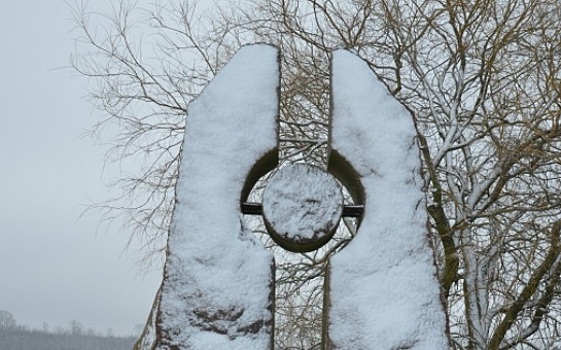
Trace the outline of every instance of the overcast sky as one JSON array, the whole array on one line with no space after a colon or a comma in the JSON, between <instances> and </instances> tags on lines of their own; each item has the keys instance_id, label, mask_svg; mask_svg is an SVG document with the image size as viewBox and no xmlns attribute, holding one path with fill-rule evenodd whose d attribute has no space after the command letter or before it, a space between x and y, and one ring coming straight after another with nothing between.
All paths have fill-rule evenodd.
<instances>
[{"instance_id":1,"label":"overcast sky","mask_svg":"<svg viewBox=\"0 0 561 350\"><path fill-rule=\"evenodd\" d=\"M59 325L66 327L71 319L104 333L110 327L117 334L131 334L135 325L144 322L160 279L160 272L154 272L143 277L135 265L136 254L124 252L128 235L114 226L107 232L97 230L99 219L94 213L79 219L86 204L106 197L107 191L101 181L113 175L103 172L103 149L92 139L79 137L94 123L90 105L83 99L87 93L85 80L78 78L70 69L56 69L68 65L73 43L71 29L70 11L63 0L0 1L0 4L0 128L0 310L11 311L18 323L39 329L45 321L53 329Z\"/></svg>"}]
</instances>

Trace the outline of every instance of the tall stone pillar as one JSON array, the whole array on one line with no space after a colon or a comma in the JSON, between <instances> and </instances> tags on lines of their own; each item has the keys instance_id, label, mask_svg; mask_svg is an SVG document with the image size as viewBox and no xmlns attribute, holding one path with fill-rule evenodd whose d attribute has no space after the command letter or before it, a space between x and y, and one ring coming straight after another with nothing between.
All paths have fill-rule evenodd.
<instances>
[{"instance_id":1,"label":"tall stone pillar","mask_svg":"<svg viewBox=\"0 0 561 350\"><path fill-rule=\"evenodd\" d=\"M196 100L189 104L176 193L176 200L167 247L167 257L156 317L155 342L152 349L165 350L223 350L272 349L273 325L273 258L251 232L245 228L241 219L240 200L252 187L254 181L276 165L277 141L279 74L278 49L268 45L244 46L217 75Z\"/></svg>"},{"instance_id":2,"label":"tall stone pillar","mask_svg":"<svg viewBox=\"0 0 561 350\"><path fill-rule=\"evenodd\" d=\"M445 312L440 295L433 255L427 235L427 217L420 168L420 155L415 140L416 132L412 116L389 92L364 61L346 50L337 50L332 55L332 108L330 172L340 179L358 203L365 207L357 234L347 246L331 258L326 281L324 340L326 349L351 350L449 350Z\"/></svg>"}]
</instances>

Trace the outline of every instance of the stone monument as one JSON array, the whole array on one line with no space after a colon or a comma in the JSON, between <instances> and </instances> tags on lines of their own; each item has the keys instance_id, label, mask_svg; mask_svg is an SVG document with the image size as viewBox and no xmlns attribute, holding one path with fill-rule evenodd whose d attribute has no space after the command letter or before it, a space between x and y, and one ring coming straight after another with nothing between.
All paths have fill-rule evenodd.
<instances>
[{"instance_id":1,"label":"stone monument","mask_svg":"<svg viewBox=\"0 0 561 350\"><path fill-rule=\"evenodd\" d=\"M185 136L176 191L176 200L168 241L164 276L154 315L155 329L149 349L166 350L273 350L274 264L272 256L245 226L241 213L262 214L271 237L283 248L294 251L309 251L319 248L330 240L342 215L359 216L359 228L355 238L330 260L325 286L323 337L325 349L354 350L443 350L448 348L445 311L441 300L432 251L427 238L427 222L415 128L412 116L389 92L362 60L347 50L335 50L332 56L332 109L328 173L311 165L297 164L278 170L265 188L262 205L250 207L246 200L257 180L277 166L279 98L279 51L273 46L260 44L243 47L188 107ZM341 183L353 197L354 208L344 207Z\"/></svg>"}]
</instances>

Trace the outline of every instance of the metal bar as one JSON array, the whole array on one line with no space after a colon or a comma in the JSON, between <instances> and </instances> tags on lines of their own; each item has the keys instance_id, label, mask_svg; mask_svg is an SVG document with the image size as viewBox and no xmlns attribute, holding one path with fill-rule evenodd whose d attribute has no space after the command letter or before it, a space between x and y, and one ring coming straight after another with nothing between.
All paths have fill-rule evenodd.
<instances>
[{"instance_id":1,"label":"metal bar","mask_svg":"<svg viewBox=\"0 0 561 350\"><path fill-rule=\"evenodd\" d=\"M262 215L262 205L258 203L242 202L241 205L241 210L243 214L248 215Z\"/></svg>"},{"instance_id":2,"label":"metal bar","mask_svg":"<svg viewBox=\"0 0 561 350\"><path fill-rule=\"evenodd\" d=\"M243 214L248 215L262 215L263 210L262 209L262 204L258 203L246 202L241 202L241 210ZM352 217L357 218L361 216L364 210L364 205L344 205L343 210L342 217Z\"/></svg>"},{"instance_id":3,"label":"metal bar","mask_svg":"<svg viewBox=\"0 0 561 350\"><path fill-rule=\"evenodd\" d=\"M345 217L352 217L357 218L361 217L364 211L364 206L362 205L346 205L343 207L343 211L342 216Z\"/></svg>"}]
</instances>

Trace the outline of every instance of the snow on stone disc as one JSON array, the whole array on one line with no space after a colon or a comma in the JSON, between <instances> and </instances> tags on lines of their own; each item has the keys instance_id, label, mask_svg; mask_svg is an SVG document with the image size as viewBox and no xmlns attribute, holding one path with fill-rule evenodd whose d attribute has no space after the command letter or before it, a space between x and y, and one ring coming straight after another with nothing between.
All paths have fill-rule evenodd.
<instances>
[{"instance_id":1,"label":"snow on stone disc","mask_svg":"<svg viewBox=\"0 0 561 350\"><path fill-rule=\"evenodd\" d=\"M317 249L329 241L336 229L342 214L343 204L343 199L341 187L333 176L317 167L306 164L296 164L281 169L270 180L264 192L263 199L263 214L268 231L272 238L284 249L301 252L310 251Z\"/></svg>"}]
</instances>

